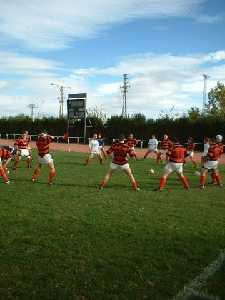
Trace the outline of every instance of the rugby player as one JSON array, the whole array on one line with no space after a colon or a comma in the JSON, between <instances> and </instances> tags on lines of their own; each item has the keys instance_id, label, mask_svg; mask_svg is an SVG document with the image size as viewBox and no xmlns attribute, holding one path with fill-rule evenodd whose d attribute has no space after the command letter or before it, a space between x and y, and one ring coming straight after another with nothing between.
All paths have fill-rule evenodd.
<instances>
[{"instance_id":1,"label":"rugby player","mask_svg":"<svg viewBox=\"0 0 225 300\"><path fill-rule=\"evenodd\" d=\"M31 164L32 158L31 153L31 149L29 145L30 141L30 136L29 136L27 131L26 131L15 141L14 145L17 150L16 152L14 166L13 168L15 171L18 166L20 161L23 157L26 159L28 169L29 168L31 168Z\"/></svg>"},{"instance_id":2,"label":"rugby player","mask_svg":"<svg viewBox=\"0 0 225 300\"><path fill-rule=\"evenodd\" d=\"M51 136L46 133L47 132L42 132L38 137L36 144L38 152L38 163L33 173L32 180L34 182L35 182L40 174L42 165L47 165L49 169L49 171L48 184L52 185L53 180L56 175L56 171L54 166L54 162L50 153L49 152L49 146L52 141L54 138L54 136Z\"/></svg>"},{"instance_id":3,"label":"rugby player","mask_svg":"<svg viewBox=\"0 0 225 300\"><path fill-rule=\"evenodd\" d=\"M185 160L186 155L187 157L187 152L185 148L177 141L173 145L167 153L168 159L168 161L164 169L164 173L160 180L160 185L158 191L164 190L163 189L166 184L168 176L173 172L176 172L182 183L185 189L189 190L189 185L187 177L183 175L183 167Z\"/></svg>"},{"instance_id":4,"label":"rugby player","mask_svg":"<svg viewBox=\"0 0 225 300\"><path fill-rule=\"evenodd\" d=\"M11 153L7 150L4 148L0 148L0 176L2 177L5 184L9 184L10 182L7 175L7 163L8 161L11 157Z\"/></svg>"},{"instance_id":5,"label":"rugby player","mask_svg":"<svg viewBox=\"0 0 225 300\"><path fill-rule=\"evenodd\" d=\"M160 143L160 149L158 150L157 157L157 163L161 163L159 162L162 161L163 157L162 159L163 155L166 161L168 159L167 154L168 151L171 150L171 149L173 145L172 141L169 138L167 134L164 134L163 140Z\"/></svg>"},{"instance_id":6,"label":"rugby player","mask_svg":"<svg viewBox=\"0 0 225 300\"><path fill-rule=\"evenodd\" d=\"M145 160L149 154L153 152L154 153L156 154L156 157L158 152L157 146L158 148L158 141L155 136L156 135L152 135L151 139L149 139L148 144L148 149L145 154L144 156Z\"/></svg>"},{"instance_id":7,"label":"rugby player","mask_svg":"<svg viewBox=\"0 0 225 300\"><path fill-rule=\"evenodd\" d=\"M99 145L98 136L95 132L93 135L93 136L94 137L89 140L89 149L90 151L88 157L85 162L85 165L88 165L92 159L94 159L95 156L97 156L99 160L100 164L103 164L103 161L101 151Z\"/></svg>"},{"instance_id":8,"label":"rugby player","mask_svg":"<svg viewBox=\"0 0 225 300\"><path fill-rule=\"evenodd\" d=\"M221 157L222 153L222 149L220 145L216 142L216 139L212 139L210 142L210 145L207 154L204 158L203 166L201 171L200 180L200 188L204 189L205 187L205 182L208 171L209 173L210 171L213 182L216 182L217 185L221 187L223 186L219 172L218 168L219 162L219 158Z\"/></svg>"},{"instance_id":9,"label":"rugby player","mask_svg":"<svg viewBox=\"0 0 225 300\"><path fill-rule=\"evenodd\" d=\"M133 175L130 167L128 161L128 157L132 157L136 154L134 154L134 150L130 148L126 142L125 144L125 139L124 135L121 135L118 141L113 144L107 151L107 155L112 155L112 162L111 162L109 170L100 184L100 189L102 189L106 186L112 175L115 171L121 171L125 173L128 177L131 183L132 187L133 190L138 191L139 189L136 181Z\"/></svg>"},{"instance_id":10,"label":"rugby player","mask_svg":"<svg viewBox=\"0 0 225 300\"><path fill-rule=\"evenodd\" d=\"M187 159L188 157L193 164L196 169L197 165L197 164L195 160L194 159L194 152L196 144L195 145L194 141L192 137L189 137L187 143Z\"/></svg>"}]
</instances>

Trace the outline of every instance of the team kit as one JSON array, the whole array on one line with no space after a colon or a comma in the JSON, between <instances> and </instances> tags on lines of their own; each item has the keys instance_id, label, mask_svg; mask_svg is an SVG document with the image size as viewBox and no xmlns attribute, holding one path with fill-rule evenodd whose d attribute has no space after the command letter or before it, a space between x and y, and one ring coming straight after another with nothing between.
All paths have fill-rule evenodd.
<instances>
[{"instance_id":1,"label":"team kit","mask_svg":"<svg viewBox=\"0 0 225 300\"><path fill-rule=\"evenodd\" d=\"M118 139L114 140L111 146L106 150L104 146L104 140L100 134L93 134L93 137L89 139L89 153L84 163L85 167L89 165L93 159L97 158L101 165L108 156L112 158L108 171L99 185L100 190L105 188L113 174L118 171L123 172L128 176L131 186L134 191L139 191L140 187L135 179L129 163L129 159L138 160L135 149L138 142L131 133L127 138L122 134ZM160 179L159 186L154 190L161 191L164 189L168 178L171 173L175 172L179 178L183 186L187 191L190 188L188 180L184 173L184 165L189 159L196 169L198 165L194 159L194 153L196 145L192 137L189 138L185 147L177 140L172 141L166 133L160 143L154 134L148 141L148 148L143 158L146 159L149 154L154 154L156 158L156 165L165 160L165 165L163 173ZM211 175L211 183L220 187L223 186L219 170L219 162L221 157L224 152L223 136L219 134L212 138L204 138L204 149L201 158L201 172L196 170L195 175L199 176L199 187L204 190L207 174ZM1 146L0 151L0 175L6 185L10 183L8 176L9 171L7 167L11 160L14 166L12 168L15 172L22 158L25 159L28 168L31 168L32 154L30 144L31 138L26 130L15 142L13 146ZM50 145L56 138L43 131L37 138L36 144L38 155L37 163L34 169L31 180L34 184L38 179L43 165L47 166L49 170L48 183L51 186L56 176L56 172L53 159L50 153ZM152 168L149 173L154 174L154 170Z\"/></svg>"}]
</instances>

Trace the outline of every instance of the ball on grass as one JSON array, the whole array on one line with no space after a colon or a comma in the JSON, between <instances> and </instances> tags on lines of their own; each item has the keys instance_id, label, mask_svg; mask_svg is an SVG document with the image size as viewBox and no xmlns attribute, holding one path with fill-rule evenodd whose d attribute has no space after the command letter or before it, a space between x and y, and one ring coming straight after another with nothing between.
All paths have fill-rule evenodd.
<instances>
[{"instance_id":1,"label":"ball on grass","mask_svg":"<svg viewBox=\"0 0 225 300\"><path fill-rule=\"evenodd\" d=\"M196 176L200 176L200 172L199 171L195 171L194 174Z\"/></svg>"},{"instance_id":2,"label":"ball on grass","mask_svg":"<svg viewBox=\"0 0 225 300\"><path fill-rule=\"evenodd\" d=\"M150 169L149 172L150 174L154 174L155 173L154 169Z\"/></svg>"}]
</instances>

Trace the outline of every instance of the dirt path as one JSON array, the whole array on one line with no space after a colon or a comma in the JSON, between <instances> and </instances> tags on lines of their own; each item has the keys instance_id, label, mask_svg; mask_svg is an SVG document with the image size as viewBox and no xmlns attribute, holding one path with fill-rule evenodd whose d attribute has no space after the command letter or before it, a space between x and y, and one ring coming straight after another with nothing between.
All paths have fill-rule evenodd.
<instances>
[{"instance_id":1,"label":"dirt path","mask_svg":"<svg viewBox=\"0 0 225 300\"><path fill-rule=\"evenodd\" d=\"M56 143L52 143L50 147L51 149L61 151L70 152L88 153L89 151L88 145L78 144L69 144ZM0 145L8 145L13 146L14 142L14 140L12 140L0 139ZM146 151L146 149L143 149L137 148L136 151L139 158L143 157ZM201 154L202 153L196 152L195 155L195 160L198 162L200 162ZM221 164L225 164L225 154L223 154L220 161ZM31 146L32 148L36 148L36 146L35 142L31 142ZM148 156L151 157L155 157L154 153L152 156L152 154Z\"/></svg>"}]
</instances>

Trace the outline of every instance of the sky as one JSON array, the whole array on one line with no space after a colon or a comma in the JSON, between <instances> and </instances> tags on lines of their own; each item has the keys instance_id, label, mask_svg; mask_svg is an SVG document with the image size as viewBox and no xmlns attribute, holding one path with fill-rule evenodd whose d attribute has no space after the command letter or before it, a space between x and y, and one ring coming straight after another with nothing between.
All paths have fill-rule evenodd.
<instances>
[{"instance_id":1,"label":"sky","mask_svg":"<svg viewBox=\"0 0 225 300\"><path fill-rule=\"evenodd\" d=\"M215 86L218 81L225 83L225 0L219 0L81 0L49 0L43 1L39 0L0 0L0 116L23 114L30 114L29 104L36 104L35 116L59 116L59 90L57 86L65 86L65 96L64 111L66 111L66 101L68 93L86 92L88 96L87 105L89 109L96 108L109 115L120 115L122 110L121 86L124 72L128 74L130 86L127 97L127 114L143 113L149 118L156 118L163 114L178 116L187 112L190 107L202 108L203 90L203 74L209 75L207 86L208 91Z\"/></svg>"}]
</instances>

